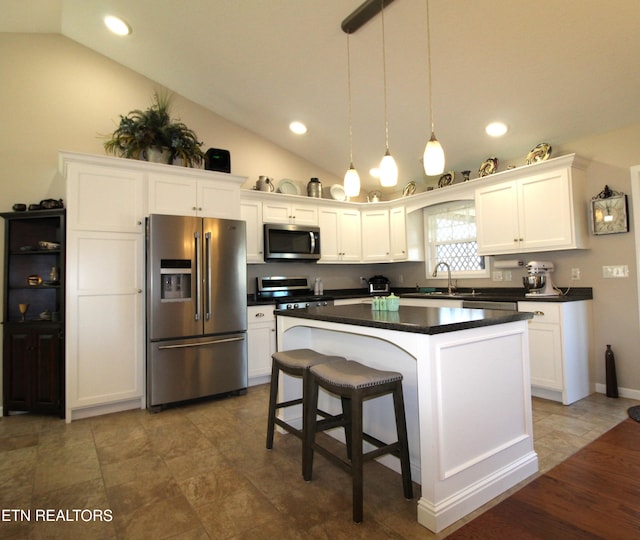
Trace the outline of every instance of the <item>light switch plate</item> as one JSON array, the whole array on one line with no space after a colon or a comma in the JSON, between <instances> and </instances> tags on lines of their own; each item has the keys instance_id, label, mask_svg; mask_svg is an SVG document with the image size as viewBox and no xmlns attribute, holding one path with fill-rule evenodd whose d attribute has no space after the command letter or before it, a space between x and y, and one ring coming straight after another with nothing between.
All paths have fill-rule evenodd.
<instances>
[{"instance_id":1,"label":"light switch plate","mask_svg":"<svg viewBox=\"0 0 640 540\"><path fill-rule=\"evenodd\" d=\"M603 278L625 278L629 276L629 272L628 265L614 265L612 266L603 266L602 269L603 274Z\"/></svg>"}]
</instances>

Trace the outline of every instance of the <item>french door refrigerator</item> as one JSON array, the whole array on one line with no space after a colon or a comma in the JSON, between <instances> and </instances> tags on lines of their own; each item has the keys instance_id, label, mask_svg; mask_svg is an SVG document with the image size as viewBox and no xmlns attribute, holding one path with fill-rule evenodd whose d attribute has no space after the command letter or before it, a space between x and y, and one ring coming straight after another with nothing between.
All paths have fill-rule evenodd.
<instances>
[{"instance_id":1,"label":"french door refrigerator","mask_svg":"<svg viewBox=\"0 0 640 540\"><path fill-rule=\"evenodd\" d=\"M247 386L246 241L244 222L235 220L161 215L155 214L147 218L147 364L147 408L158 411L163 405L203 397L245 390Z\"/></svg>"}]
</instances>

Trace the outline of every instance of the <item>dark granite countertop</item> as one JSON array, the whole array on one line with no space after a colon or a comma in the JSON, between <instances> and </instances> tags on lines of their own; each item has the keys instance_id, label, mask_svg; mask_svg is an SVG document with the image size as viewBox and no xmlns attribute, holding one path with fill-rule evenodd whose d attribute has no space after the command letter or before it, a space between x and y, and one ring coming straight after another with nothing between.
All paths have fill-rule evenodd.
<instances>
[{"instance_id":1,"label":"dark granite countertop","mask_svg":"<svg viewBox=\"0 0 640 540\"><path fill-rule=\"evenodd\" d=\"M413 298L431 298L488 301L511 301L560 302L568 302L593 299L592 287L561 288L566 295L550 297L525 297L525 291L522 287L516 288L480 288L472 289L459 287L458 291L464 293L477 292L472 296L467 294L451 297L444 294L433 294L433 292L446 293L446 289L440 288L434 289L430 292L417 292L415 287L411 288L393 288L393 292L400 297ZM335 300L354 298L364 298L374 296L369 294L367 289L353 289L326 290L324 295ZM249 294L247 300L248 306L255 305L276 304L275 299L258 299L255 294Z\"/></svg>"},{"instance_id":2,"label":"dark granite countertop","mask_svg":"<svg viewBox=\"0 0 640 540\"><path fill-rule=\"evenodd\" d=\"M401 306L397 312L389 311L373 311L367 303L341 306L328 306L290 310L275 310L276 316L291 317L400 331L432 335L524 320L533 318L533 313L512 311L454 308L436 308Z\"/></svg>"}]
</instances>

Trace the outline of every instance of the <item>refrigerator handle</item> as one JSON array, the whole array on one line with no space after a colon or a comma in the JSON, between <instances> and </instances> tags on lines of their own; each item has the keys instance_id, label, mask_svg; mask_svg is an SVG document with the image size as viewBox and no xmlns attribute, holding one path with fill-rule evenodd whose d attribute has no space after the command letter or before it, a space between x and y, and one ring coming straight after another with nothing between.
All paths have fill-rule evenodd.
<instances>
[{"instance_id":1,"label":"refrigerator handle","mask_svg":"<svg viewBox=\"0 0 640 540\"><path fill-rule=\"evenodd\" d=\"M314 254L315 253L316 243L315 233L312 231L309 232L311 242L310 245L310 254Z\"/></svg>"},{"instance_id":2,"label":"refrigerator handle","mask_svg":"<svg viewBox=\"0 0 640 540\"><path fill-rule=\"evenodd\" d=\"M196 283L196 296L195 315L194 317L196 321L200 320L201 316L201 311L200 313L201 305L201 256L200 233L196 231L194 234L195 249L196 261L195 260L196 275L195 279Z\"/></svg>"},{"instance_id":3,"label":"refrigerator handle","mask_svg":"<svg viewBox=\"0 0 640 540\"><path fill-rule=\"evenodd\" d=\"M211 317L212 289L211 260L211 233L207 232L205 235L205 278L206 282L205 301L205 319L208 321Z\"/></svg>"}]
</instances>

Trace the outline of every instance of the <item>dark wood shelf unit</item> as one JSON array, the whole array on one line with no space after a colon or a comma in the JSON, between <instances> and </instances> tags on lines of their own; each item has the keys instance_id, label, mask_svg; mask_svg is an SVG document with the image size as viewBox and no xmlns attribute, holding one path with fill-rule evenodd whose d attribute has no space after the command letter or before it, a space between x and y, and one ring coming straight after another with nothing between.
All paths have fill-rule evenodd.
<instances>
[{"instance_id":1,"label":"dark wood shelf unit","mask_svg":"<svg viewBox=\"0 0 640 540\"><path fill-rule=\"evenodd\" d=\"M64 381L65 248L65 211L62 209L0 213L5 220L3 328L3 414L20 411L58 414L63 419L65 414L64 399L65 394ZM29 285L28 276L39 276L43 282L36 285ZM41 242L54 243L60 246L53 249L43 248ZM29 304L24 320L18 304ZM56 268L57 281L52 281L50 276L52 268Z\"/></svg>"}]
</instances>

